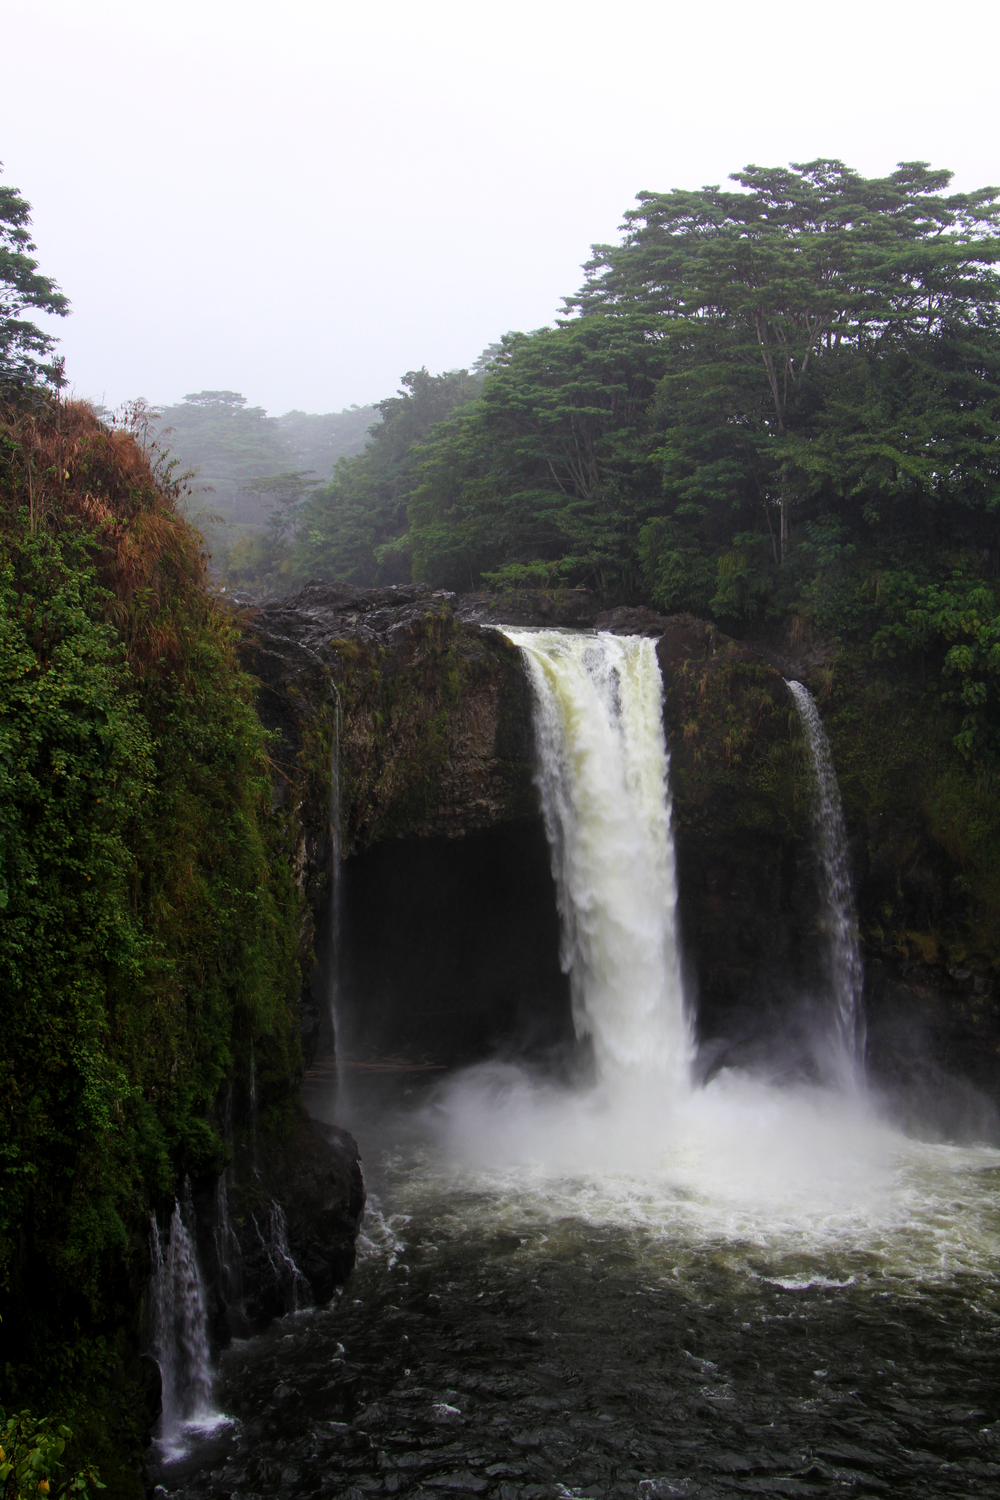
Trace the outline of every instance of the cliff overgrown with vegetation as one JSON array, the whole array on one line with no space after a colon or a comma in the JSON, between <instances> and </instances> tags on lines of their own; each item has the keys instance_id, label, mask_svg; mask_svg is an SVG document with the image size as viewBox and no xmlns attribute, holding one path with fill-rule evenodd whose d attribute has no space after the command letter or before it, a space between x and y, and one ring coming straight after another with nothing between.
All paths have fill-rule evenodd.
<instances>
[{"instance_id":1,"label":"cliff overgrown with vegetation","mask_svg":"<svg viewBox=\"0 0 1000 1500\"><path fill-rule=\"evenodd\" d=\"M28 391L0 413L0 1286L2 1404L73 1412L76 1440L117 1490L129 1491L139 1480L124 1458L138 1442L137 1357L148 1210L168 1203L185 1178L220 1169L229 1151L220 1116L224 1095L245 1100L254 1048L261 1091L286 1091L300 1066L298 999L302 897L293 878L288 819L272 816L268 741L255 712L253 686L236 659L237 628L208 593L200 539L177 511L178 489L134 434L105 427L89 408Z\"/></svg>"}]
</instances>

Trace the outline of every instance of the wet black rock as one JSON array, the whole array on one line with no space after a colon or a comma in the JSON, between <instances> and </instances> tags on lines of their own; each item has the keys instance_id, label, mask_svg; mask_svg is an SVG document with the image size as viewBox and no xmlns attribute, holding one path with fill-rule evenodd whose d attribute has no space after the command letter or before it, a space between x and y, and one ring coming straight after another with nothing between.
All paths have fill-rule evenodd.
<instances>
[{"instance_id":1,"label":"wet black rock","mask_svg":"<svg viewBox=\"0 0 1000 1500\"><path fill-rule=\"evenodd\" d=\"M302 1306L325 1304L346 1280L354 1267L356 1240L365 1205L365 1189L357 1143L346 1130L321 1124L299 1109L279 1130L262 1137L251 1132L242 1141L224 1182L206 1180L195 1195L199 1253L207 1288L209 1323L213 1345L223 1348L231 1339L263 1328L268 1322Z\"/></svg>"},{"instance_id":2,"label":"wet black rock","mask_svg":"<svg viewBox=\"0 0 1000 1500\"><path fill-rule=\"evenodd\" d=\"M656 647L664 684L681 920L690 996L695 997L703 1069L759 1062L758 1051L799 1071L810 1068L808 1048L812 1026L805 998L822 992L819 896L810 828L808 764L797 752L797 724L791 698L780 673L747 644L731 639L710 623L684 614L667 619Z\"/></svg>"},{"instance_id":3,"label":"wet black rock","mask_svg":"<svg viewBox=\"0 0 1000 1500\"><path fill-rule=\"evenodd\" d=\"M365 1190L357 1141L345 1130L309 1119L281 1159L271 1159L272 1180L285 1202L289 1246L297 1265L308 1282L315 1304L325 1304L354 1268L357 1233L365 1206Z\"/></svg>"},{"instance_id":4,"label":"wet black rock","mask_svg":"<svg viewBox=\"0 0 1000 1500\"><path fill-rule=\"evenodd\" d=\"M138 1362L144 1406L144 1418L143 1445L148 1447L152 1439L151 1434L153 1426L163 1410L162 1395L163 1384L161 1371L156 1359L149 1353L143 1353L138 1356Z\"/></svg>"},{"instance_id":5,"label":"wet black rock","mask_svg":"<svg viewBox=\"0 0 1000 1500\"><path fill-rule=\"evenodd\" d=\"M244 666L259 680L258 709L265 726L277 735L272 751L275 815L288 823L287 841L296 849L296 875L307 902L298 946L303 978L300 1006L303 1055L307 1066L317 1050L323 1017L312 955L327 956L334 846L331 837L331 791L339 804L338 840L341 859L383 840L409 836L453 839L506 822L537 817L530 690L517 651L499 632L456 617L453 595L419 585L363 590L346 585L313 583L285 599L242 613ZM338 777L330 787L335 745Z\"/></svg>"},{"instance_id":6,"label":"wet black rock","mask_svg":"<svg viewBox=\"0 0 1000 1500\"><path fill-rule=\"evenodd\" d=\"M344 856L383 838L410 834L456 836L536 811L530 779L533 756L530 695L516 649L499 633L455 613L455 595L418 585L362 590L345 585L313 583L281 601L246 613L243 655L247 667L261 682L258 706L263 722L281 736L274 758L282 778L301 786L305 777L329 777L328 761L315 762L318 737L332 748L334 717L339 714L341 849ZM305 811L304 877L308 892L325 883L322 825L329 814L327 805L315 800ZM314 824L313 845L308 842L309 824Z\"/></svg>"},{"instance_id":7,"label":"wet black rock","mask_svg":"<svg viewBox=\"0 0 1000 1500\"><path fill-rule=\"evenodd\" d=\"M601 604L594 595L583 589L526 589L483 591L461 595L456 605L456 613L461 620L474 625L503 625L530 627L593 628L601 612Z\"/></svg>"}]
</instances>

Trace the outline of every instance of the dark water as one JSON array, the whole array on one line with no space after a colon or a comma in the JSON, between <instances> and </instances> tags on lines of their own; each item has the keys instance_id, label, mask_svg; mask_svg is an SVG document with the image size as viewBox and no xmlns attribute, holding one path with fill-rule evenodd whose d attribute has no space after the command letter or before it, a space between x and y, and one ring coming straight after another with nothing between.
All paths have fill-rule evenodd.
<instances>
[{"instance_id":1,"label":"dark water","mask_svg":"<svg viewBox=\"0 0 1000 1500\"><path fill-rule=\"evenodd\" d=\"M648 1208L623 1227L629 1189L598 1213L592 1184L575 1214L564 1191L548 1210L539 1182L442 1171L431 1152L390 1128L364 1164L373 1200L363 1257L352 1280L332 1306L292 1318L223 1355L214 1395L230 1424L189 1438L189 1453L150 1476L177 1495L233 1496L392 1495L579 1496L880 1495L934 1497L1000 1494L1000 1299L990 1211L1000 1177L997 1154L934 1159L896 1231L811 1247L782 1229L747 1235L661 1233ZM963 1220L967 1254L927 1253L920 1216L941 1225L941 1203L926 1207L944 1171Z\"/></svg>"}]
</instances>

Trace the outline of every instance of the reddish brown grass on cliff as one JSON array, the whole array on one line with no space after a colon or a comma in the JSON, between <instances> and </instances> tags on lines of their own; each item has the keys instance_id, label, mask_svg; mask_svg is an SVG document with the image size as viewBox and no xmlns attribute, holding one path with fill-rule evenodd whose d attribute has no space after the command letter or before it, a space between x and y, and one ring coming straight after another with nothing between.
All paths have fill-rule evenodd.
<instances>
[{"instance_id":1,"label":"reddish brown grass on cliff","mask_svg":"<svg viewBox=\"0 0 1000 1500\"><path fill-rule=\"evenodd\" d=\"M180 671L184 653L180 635L193 624L192 615L224 617L209 594L202 538L177 510L183 483L171 479L169 470L158 472L159 450L141 440L135 431L115 428L101 421L89 403L47 398L27 406L0 408L0 530L27 525L32 532L44 529L57 535L83 530L91 539L98 578L109 594L108 611L125 642L133 671L141 676L152 666Z\"/></svg>"}]
</instances>

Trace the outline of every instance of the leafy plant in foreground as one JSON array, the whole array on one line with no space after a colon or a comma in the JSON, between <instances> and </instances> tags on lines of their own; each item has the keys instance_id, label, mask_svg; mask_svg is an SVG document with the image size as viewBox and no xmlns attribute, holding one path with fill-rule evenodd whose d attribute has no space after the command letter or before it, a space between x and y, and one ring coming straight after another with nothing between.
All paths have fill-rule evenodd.
<instances>
[{"instance_id":1,"label":"leafy plant in foreground","mask_svg":"<svg viewBox=\"0 0 1000 1500\"><path fill-rule=\"evenodd\" d=\"M82 1500L105 1488L95 1467L88 1465L72 1474L64 1475L64 1453L74 1434L69 1427L50 1418L34 1418L28 1410L8 1415L0 1406L0 1500L61 1500L65 1497Z\"/></svg>"}]
</instances>

